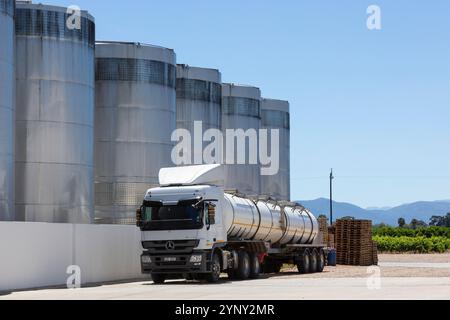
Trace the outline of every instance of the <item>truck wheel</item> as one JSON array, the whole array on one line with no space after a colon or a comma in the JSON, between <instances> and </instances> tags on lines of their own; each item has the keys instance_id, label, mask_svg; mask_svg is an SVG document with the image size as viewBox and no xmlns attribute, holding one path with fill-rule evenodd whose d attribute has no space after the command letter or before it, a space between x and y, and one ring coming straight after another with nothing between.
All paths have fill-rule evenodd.
<instances>
[{"instance_id":1,"label":"truck wheel","mask_svg":"<svg viewBox=\"0 0 450 320\"><path fill-rule=\"evenodd\" d=\"M319 252L318 257L317 272L323 272L325 265L325 255L323 250L321 249Z\"/></svg>"},{"instance_id":2,"label":"truck wheel","mask_svg":"<svg viewBox=\"0 0 450 320\"><path fill-rule=\"evenodd\" d=\"M304 274L308 273L310 270L310 257L309 250L305 250L302 255L300 259L300 261L297 265L297 266L299 273Z\"/></svg>"},{"instance_id":3,"label":"truck wheel","mask_svg":"<svg viewBox=\"0 0 450 320\"><path fill-rule=\"evenodd\" d=\"M260 264L259 260L258 255L257 253L251 253L250 256L250 273L249 277L252 279L256 279L259 278L260 272Z\"/></svg>"},{"instance_id":4,"label":"truck wheel","mask_svg":"<svg viewBox=\"0 0 450 320\"><path fill-rule=\"evenodd\" d=\"M311 252L310 257L310 273L314 273L318 271L318 253L316 249L315 249Z\"/></svg>"},{"instance_id":5,"label":"truck wheel","mask_svg":"<svg viewBox=\"0 0 450 320\"><path fill-rule=\"evenodd\" d=\"M162 284L164 283L166 279L166 275L162 274L151 274L152 279L155 285L156 284Z\"/></svg>"},{"instance_id":6,"label":"truck wheel","mask_svg":"<svg viewBox=\"0 0 450 320\"><path fill-rule=\"evenodd\" d=\"M206 276L206 280L211 283L216 283L219 281L221 272L220 258L218 254L216 253L215 253L211 262L211 272Z\"/></svg>"},{"instance_id":7,"label":"truck wheel","mask_svg":"<svg viewBox=\"0 0 450 320\"><path fill-rule=\"evenodd\" d=\"M245 280L249 278L250 272L250 259L248 253L242 250L238 252L238 262L237 277L241 280Z\"/></svg>"}]
</instances>

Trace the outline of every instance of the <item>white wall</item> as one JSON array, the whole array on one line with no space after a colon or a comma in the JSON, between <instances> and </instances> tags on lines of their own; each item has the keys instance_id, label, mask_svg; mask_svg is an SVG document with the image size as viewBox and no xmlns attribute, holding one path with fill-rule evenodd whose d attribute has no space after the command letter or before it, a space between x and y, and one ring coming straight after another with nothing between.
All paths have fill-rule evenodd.
<instances>
[{"instance_id":1,"label":"white wall","mask_svg":"<svg viewBox=\"0 0 450 320\"><path fill-rule=\"evenodd\" d=\"M140 255L142 250L140 243L140 230L134 226L108 225L86 225L8 222L0 222L0 291L59 285L64 285L69 275L65 273L69 265L78 265L81 269L81 280L83 284L89 283L144 278L140 269Z\"/></svg>"}]
</instances>

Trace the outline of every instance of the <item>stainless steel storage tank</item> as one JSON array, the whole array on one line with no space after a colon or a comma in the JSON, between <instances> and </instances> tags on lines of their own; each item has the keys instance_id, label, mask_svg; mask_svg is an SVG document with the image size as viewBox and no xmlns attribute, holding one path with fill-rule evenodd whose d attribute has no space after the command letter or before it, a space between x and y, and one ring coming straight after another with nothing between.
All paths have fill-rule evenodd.
<instances>
[{"instance_id":1,"label":"stainless steel storage tank","mask_svg":"<svg viewBox=\"0 0 450 320\"><path fill-rule=\"evenodd\" d=\"M221 75L219 71L214 69L201 68L184 65L177 65L177 83L176 87L177 93L177 109L176 113L178 129L185 129L189 131L193 139L195 134L194 123L196 121L202 122L202 136L209 129L221 129L221 105L222 101L221 82ZM205 161L202 156L204 147L210 143L206 142L199 146L192 151L191 164L203 164Z\"/></svg>"},{"instance_id":2,"label":"stainless steel storage tank","mask_svg":"<svg viewBox=\"0 0 450 320\"><path fill-rule=\"evenodd\" d=\"M262 128L270 130L273 129L278 129L280 141L279 142L279 170L278 174L271 176L261 176L261 194L270 196L277 200L290 200L290 125L289 102L280 100L268 99L262 99L261 105L262 113ZM270 145L269 143L268 153L271 154Z\"/></svg>"},{"instance_id":3,"label":"stainless steel storage tank","mask_svg":"<svg viewBox=\"0 0 450 320\"><path fill-rule=\"evenodd\" d=\"M95 130L95 215L97 223L127 223L134 219L136 209L141 203L147 189L158 185L159 168L175 166L171 160L171 154L174 144L171 140L171 136L176 127L176 57L173 50L160 47L135 43L105 42L98 42L96 46L96 97Z\"/></svg>"},{"instance_id":4,"label":"stainless steel storage tank","mask_svg":"<svg viewBox=\"0 0 450 320\"><path fill-rule=\"evenodd\" d=\"M277 244L312 244L319 231L318 222L314 215L302 206L297 206L293 204L289 204L281 206L275 202L267 201L256 201L229 194L225 194L224 211L224 221L228 234L231 239L247 239L260 240Z\"/></svg>"},{"instance_id":5,"label":"stainless steel storage tank","mask_svg":"<svg viewBox=\"0 0 450 320\"><path fill-rule=\"evenodd\" d=\"M14 98L15 83L14 70L14 44L15 40L14 35L14 0L0 0L0 221L9 221L14 220L14 111L15 107Z\"/></svg>"},{"instance_id":6,"label":"stainless steel storage tank","mask_svg":"<svg viewBox=\"0 0 450 320\"><path fill-rule=\"evenodd\" d=\"M94 91L94 63L95 27L94 18L85 11L80 12L80 19L71 20L76 16L66 8L21 2L17 2L16 19L16 108L16 213L18 220L63 223L91 223L93 216L93 195Z\"/></svg>"},{"instance_id":7,"label":"stainless steel storage tank","mask_svg":"<svg viewBox=\"0 0 450 320\"><path fill-rule=\"evenodd\" d=\"M245 139L245 164L239 164L238 157L243 155L237 149L238 143L236 138L234 145L234 161L228 161L232 159L226 146L232 146L230 139L225 138L224 155L225 153L225 190L238 190L240 193L248 195L260 195L260 187L261 175L258 154L258 134L261 124L261 109L260 105L261 93L259 88L254 87L229 84L222 84L222 128L224 136L226 136L226 130L235 130L242 129L241 134L252 128L256 135L256 151L251 152L250 141L254 144L254 135L249 135Z\"/></svg>"}]
</instances>

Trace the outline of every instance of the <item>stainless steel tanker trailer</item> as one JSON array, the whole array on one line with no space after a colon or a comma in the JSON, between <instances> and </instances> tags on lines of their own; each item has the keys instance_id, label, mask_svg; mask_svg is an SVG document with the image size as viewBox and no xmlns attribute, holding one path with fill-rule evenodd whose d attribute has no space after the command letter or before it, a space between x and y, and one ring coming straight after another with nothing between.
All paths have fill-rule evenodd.
<instances>
[{"instance_id":1,"label":"stainless steel tanker trailer","mask_svg":"<svg viewBox=\"0 0 450 320\"><path fill-rule=\"evenodd\" d=\"M278 273L283 263L296 264L300 273L322 272L325 265L325 245L316 242L319 231L317 219L307 210L298 204L244 197L234 193L227 193L221 186L223 182L223 165L205 165L200 166L166 168L159 171L160 187L148 190L144 198L142 206L137 210L137 224L142 232L142 242L143 252L141 256L142 273L151 274L154 283L161 283L170 278L204 279L210 282L218 282L221 273L227 273L229 278L242 280L258 278L261 273Z\"/></svg>"}]
</instances>

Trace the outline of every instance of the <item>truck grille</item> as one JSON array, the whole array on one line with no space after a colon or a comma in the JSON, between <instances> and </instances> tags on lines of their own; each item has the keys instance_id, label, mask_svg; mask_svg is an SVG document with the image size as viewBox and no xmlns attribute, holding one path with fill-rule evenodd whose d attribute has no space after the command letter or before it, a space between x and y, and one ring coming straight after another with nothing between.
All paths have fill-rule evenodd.
<instances>
[{"instance_id":1,"label":"truck grille","mask_svg":"<svg viewBox=\"0 0 450 320\"><path fill-rule=\"evenodd\" d=\"M143 248L147 250L152 255L188 254L192 253L195 247L197 247L199 243L199 240L166 240L162 241L143 241L142 244Z\"/></svg>"}]
</instances>

